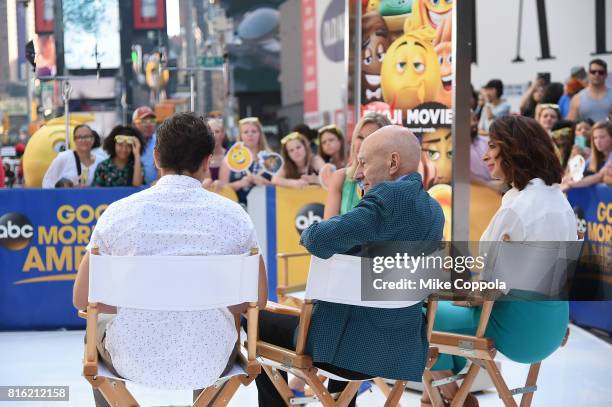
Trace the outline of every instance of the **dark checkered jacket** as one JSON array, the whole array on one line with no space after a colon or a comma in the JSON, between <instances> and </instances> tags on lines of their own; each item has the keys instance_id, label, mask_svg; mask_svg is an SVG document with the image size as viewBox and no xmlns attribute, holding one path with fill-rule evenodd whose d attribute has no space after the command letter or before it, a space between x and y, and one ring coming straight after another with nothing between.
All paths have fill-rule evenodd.
<instances>
[{"instance_id":1,"label":"dark checkered jacket","mask_svg":"<svg viewBox=\"0 0 612 407\"><path fill-rule=\"evenodd\" d=\"M346 369L383 378L421 381L428 350L426 334L426 322L422 309L422 302L410 307L395 309L384 309L354 306L318 301L315 305L308 338L308 349L315 362L324 362ZM303 232L300 243L312 254L321 258L328 258L337 253L354 252L356 247L367 241L440 241L442 237L444 217L441 207L423 188L420 174L412 173L394 182L384 182L369 190L356 207L343 215L312 225Z\"/></svg>"}]
</instances>

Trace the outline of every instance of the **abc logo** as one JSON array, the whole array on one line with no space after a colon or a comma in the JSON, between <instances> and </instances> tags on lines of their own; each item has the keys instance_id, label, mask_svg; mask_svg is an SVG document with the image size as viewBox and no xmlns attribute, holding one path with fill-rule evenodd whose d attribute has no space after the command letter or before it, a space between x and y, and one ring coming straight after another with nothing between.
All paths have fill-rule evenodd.
<instances>
[{"instance_id":1,"label":"abc logo","mask_svg":"<svg viewBox=\"0 0 612 407\"><path fill-rule=\"evenodd\" d=\"M2 246L12 250L20 250L26 247L29 243L34 233L34 229L29 219L25 216L18 213L7 213L0 217L0 246Z\"/></svg>"},{"instance_id":2,"label":"abc logo","mask_svg":"<svg viewBox=\"0 0 612 407\"><path fill-rule=\"evenodd\" d=\"M573 208L576 217L577 225L577 230L579 233L586 234L587 230L587 221L586 223L584 212L582 208L578 206L577 206Z\"/></svg>"},{"instance_id":3,"label":"abc logo","mask_svg":"<svg viewBox=\"0 0 612 407\"><path fill-rule=\"evenodd\" d=\"M315 223L320 222L323 218L324 209L324 205L317 203L311 203L304 206L299 210L297 215L295 219L295 224L298 234L301 234L306 228Z\"/></svg>"}]
</instances>

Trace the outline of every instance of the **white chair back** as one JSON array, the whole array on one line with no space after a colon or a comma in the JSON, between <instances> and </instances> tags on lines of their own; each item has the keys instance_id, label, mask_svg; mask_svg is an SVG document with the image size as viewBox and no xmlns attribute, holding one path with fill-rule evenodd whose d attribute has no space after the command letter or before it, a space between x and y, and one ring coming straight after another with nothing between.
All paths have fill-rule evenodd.
<instances>
[{"instance_id":1,"label":"white chair back","mask_svg":"<svg viewBox=\"0 0 612 407\"><path fill-rule=\"evenodd\" d=\"M502 241L488 243L487 260L485 270L481 278L488 281L497 281L506 283L507 290L512 289L524 290L554 297L562 293L575 268L577 262L580 256L582 241L570 242L559 241L555 242L533 241L525 242Z\"/></svg>"},{"instance_id":2,"label":"white chair back","mask_svg":"<svg viewBox=\"0 0 612 407\"><path fill-rule=\"evenodd\" d=\"M306 289L305 299L314 299L343 304L386 309L408 307L416 304L420 301L366 301L362 300L361 290L362 276L361 278L362 258L360 257L337 254L326 260L322 259L312 255Z\"/></svg>"},{"instance_id":3,"label":"white chair back","mask_svg":"<svg viewBox=\"0 0 612 407\"><path fill-rule=\"evenodd\" d=\"M225 307L245 302L255 302L258 298L259 255L252 255L248 253L241 255L184 256L118 256L90 255L89 286L89 303L97 302L120 307L151 310L180 311L193 311Z\"/></svg>"}]
</instances>

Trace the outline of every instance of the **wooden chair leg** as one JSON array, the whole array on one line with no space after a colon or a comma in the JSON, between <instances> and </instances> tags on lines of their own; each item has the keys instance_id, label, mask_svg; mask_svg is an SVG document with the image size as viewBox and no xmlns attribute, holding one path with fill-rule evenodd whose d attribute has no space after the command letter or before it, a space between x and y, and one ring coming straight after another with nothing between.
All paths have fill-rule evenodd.
<instances>
[{"instance_id":1,"label":"wooden chair leg","mask_svg":"<svg viewBox=\"0 0 612 407\"><path fill-rule=\"evenodd\" d=\"M472 363L458 390L453 399L451 403L451 407L456 407L463 406L464 403L469 394L473 384L480 370L480 366L476 363Z\"/></svg>"},{"instance_id":2,"label":"wooden chair leg","mask_svg":"<svg viewBox=\"0 0 612 407\"><path fill-rule=\"evenodd\" d=\"M289 400L295 396L284 379L277 371L273 371L271 367L262 364L262 368L272 382L281 397L288 407L292 407Z\"/></svg>"},{"instance_id":3,"label":"wooden chair leg","mask_svg":"<svg viewBox=\"0 0 612 407\"><path fill-rule=\"evenodd\" d=\"M193 407L208 407L214 398L221 389L221 387L209 386L208 388L204 389L193 403Z\"/></svg>"},{"instance_id":4,"label":"wooden chair leg","mask_svg":"<svg viewBox=\"0 0 612 407\"><path fill-rule=\"evenodd\" d=\"M304 372L307 383L311 388L323 406L324 407L337 407L335 400L331 396L327 389L321 382L317 376L315 369L310 369Z\"/></svg>"},{"instance_id":5,"label":"wooden chair leg","mask_svg":"<svg viewBox=\"0 0 612 407\"><path fill-rule=\"evenodd\" d=\"M361 381L350 381L347 385L341 394L336 403L338 407L347 407L353 398L357 393L360 387Z\"/></svg>"},{"instance_id":6,"label":"wooden chair leg","mask_svg":"<svg viewBox=\"0 0 612 407\"><path fill-rule=\"evenodd\" d=\"M538 363L531 364L526 382L524 387L530 387L536 385L539 372L541 366L541 362L536 362ZM523 393L521 399L520 407L530 407L533 398L534 392Z\"/></svg>"},{"instance_id":7,"label":"wooden chair leg","mask_svg":"<svg viewBox=\"0 0 612 407\"><path fill-rule=\"evenodd\" d=\"M240 381L238 377L234 376L226 382L224 384L221 388L221 390L214 399L213 404L212 402L212 407L224 407L228 404L240 385Z\"/></svg>"},{"instance_id":8,"label":"wooden chair leg","mask_svg":"<svg viewBox=\"0 0 612 407\"><path fill-rule=\"evenodd\" d=\"M378 387L385 396L387 399L391 391L391 386L388 385L382 378L378 377L377 377L373 379L374 384Z\"/></svg>"},{"instance_id":9,"label":"wooden chair leg","mask_svg":"<svg viewBox=\"0 0 612 407\"><path fill-rule=\"evenodd\" d=\"M397 407L398 405L404 390L407 383L406 381L397 380L394 385L383 407Z\"/></svg>"},{"instance_id":10,"label":"wooden chair leg","mask_svg":"<svg viewBox=\"0 0 612 407\"><path fill-rule=\"evenodd\" d=\"M444 402L441 395L439 390L437 387L433 387L432 384L433 378L431 373L428 369L424 371L423 380L424 390L428 395L430 400L433 407L444 407Z\"/></svg>"},{"instance_id":11,"label":"wooden chair leg","mask_svg":"<svg viewBox=\"0 0 612 407\"><path fill-rule=\"evenodd\" d=\"M111 407L139 407L138 403L131 394L123 381L112 381L107 378L101 378L100 384L98 389L102 394Z\"/></svg>"},{"instance_id":12,"label":"wooden chair leg","mask_svg":"<svg viewBox=\"0 0 612 407\"><path fill-rule=\"evenodd\" d=\"M487 371L497 390L506 407L517 407L516 401L514 399L501 375L494 362L490 360L483 360Z\"/></svg>"}]
</instances>

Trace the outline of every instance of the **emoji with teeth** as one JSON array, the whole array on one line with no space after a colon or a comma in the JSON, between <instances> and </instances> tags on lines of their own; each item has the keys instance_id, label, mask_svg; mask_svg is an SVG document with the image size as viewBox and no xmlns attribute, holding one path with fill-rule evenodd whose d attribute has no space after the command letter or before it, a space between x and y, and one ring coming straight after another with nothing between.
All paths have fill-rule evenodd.
<instances>
[{"instance_id":1,"label":"emoji with teeth","mask_svg":"<svg viewBox=\"0 0 612 407\"><path fill-rule=\"evenodd\" d=\"M435 46L435 50L438 56L438 60L440 65L441 77L440 86L437 101L450 108L452 104L452 83L453 79L452 60L452 19L447 19L438 27L436 40L434 42Z\"/></svg>"},{"instance_id":2,"label":"emoji with teeth","mask_svg":"<svg viewBox=\"0 0 612 407\"><path fill-rule=\"evenodd\" d=\"M378 13L371 12L364 15L362 21L363 30L362 45L362 93L362 103L365 104L376 101L382 101L382 96L380 85L380 75L382 63L387 49L391 43L388 30L382 18Z\"/></svg>"},{"instance_id":3,"label":"emoji with teeth","mask_svg":"<svg viewBox=\"0 0 612 407\"><path fill-rule=\"evenodd\" d=\"M431 36L446 19L450 19L453 6L453 0L414 0L412 7L412 13L410 18L406 19L404 26L404 32L407 33L423 28L429 31Z\"/></svg>"},{"instance_id":4,"label":"emoji with teeth","mask_svg":"<svg viewBox=\"0 0 612 407\"><path fill-rule=\"evenodd\" d=\"M243 142L236 142L230 149L226 155L226 162L228 166L232 171L237 172L245 171L251 166L253 159L252 155L249 149L245 146Z\"/></svg>"},{"instance_id":5,"label":"emoji with teeth","mask_svg":"<svg viewBox=\"0 0 612 407\"><path fill-rule=\"evenodd\" d=\"M388 103L393 109L411 109L423 103L436 100L440 87L440 81L441 73L437 55L432 44L433 39L422 30L410 33L405 34L394 41L388 49L382 64L381 75L381 87L384 101Z\"/></svg>"}]
</instances>

